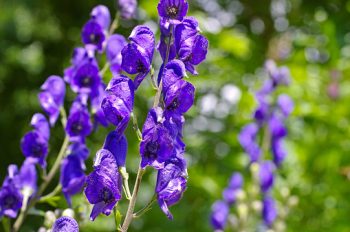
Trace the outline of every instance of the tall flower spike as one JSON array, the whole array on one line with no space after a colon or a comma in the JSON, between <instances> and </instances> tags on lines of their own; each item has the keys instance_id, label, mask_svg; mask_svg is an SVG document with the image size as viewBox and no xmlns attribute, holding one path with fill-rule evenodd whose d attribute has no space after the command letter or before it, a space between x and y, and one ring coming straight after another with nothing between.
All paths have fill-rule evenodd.
<instances>
[{"instance_id":1,"label":"tall flower spike","mask_svg":"<svg viewBox=\"0 0 350 232\"><path fill-rule=\"evenodd\" d=\"M107 136L104 143L103 148L111 152L115 158L117 163L118 167L124 167L125 165L126 158L127 152L127 145L128 147L127 140L125 136L126 135L121 135L116 131L111 131Z\"/></svg>"},{"instance_id":2,"label":"tall flower spike","mask_svg":"<svg viewBox=\"0 0 350 232\"><path fill-rule=\"evenodd\" d=\"M53 225L51 229L52 232L79 232L79 228L78 224L74 218L64 216L59 218L58 218Z\"/></svg>"},{"instance_id":3,"label":"tall flower spike","mask_svg":"<svg viewBox=\"0 0 350 232\"><path fill-rule=\"evenodd\" d=\"M60 112L60 107L64 106L63 105L65 94L65 84L62 78L58 76L50 76L44 83L41 87L41 91L38 95L39 101L43 109L48 115L50 119L50 123L52 127L53 126L57 120Z\"/></svg>"},{"instance_id":4,"label":"tall flower spike","mask_svg":"<svg viewBox=\"0 0 350 232\"><path fill-rule=\"evenodd\" d=\"M188 4L186 0L160 0L160 1L157 7L159 16L167 20L172 24L179 24L187 13L188 8Z\"/></svg>"},{"instance_id":5,"label":"tall flower spike","mask_svg":"<svg viewBox=\"0 0 350 232\"><path fill-rule=\"evenodd\" d=\"M159 170L157 178L156 190L158 202L162 211L166 214L169 219L174 219L168 208L169 207L177 203L181 199L182 195L186 188L187 181L186 176L187 178L187 171L185 165L185 161L183 160L175 159L168 162L167 163L164 168Z\"/></svg>"},{"instance_id":6,"label":"tall flower spike","mask_svg":"<svg viewBox=\"0 0 350 232\"><path fill-rule=\"evenodd\" d=\"M244 149L247 154L249 155L251 163L259 160L261 153L260 147L258 145L256 141L256 138L259 128L256 123L251 123L242 128L242 129L238 137L238 139L241 145Z\"/></svg>"},{"instance_id":7,"label":"tall flower spike","mask_svg":"<svg viewBox=\"0 0 350 232\"><path fill-rule=\"evenodd\" d=\"M116 0L118 1L118 5L120 13L122 18L127 20L132 19L135 15L135 13L137 9L137 0Z\"/></svg>"},{"instance_id":8,"label":"tall flower spike","mask_svg":"<svg viewBox=\"0 0 350 232\"><path fill-rule=\"evenodd\" d=\"M164 167L164 162L170 158L174 147L172 138L170 134L168 129L163 124L164 120L163 111L159 106L150 110L146 119L142 132L142 140L140 145L141 163L141 167L144 168L149 165L157 169L160 169Z\"/></svg>"},{"instance_id":9,"label":"tall flower spike","mask_svg":"<svg viewBox=\"0 0 350 232\"><path fill-rule=\"evenodd\" d=\"M89 202L94 205L94 206L90 215L90 219L93 220L101 213L106 215L110 215L115 204L121 199L122 193L122 181L121 176L119 173L117 164L115 159L112 153L104 149L102 149L97 152L94 165L94 171L88 176L87 181L87 185L85 189L85 194Z\"/></svg>"},{"instance_id":10,"label":"tall flower spike","mask_svg":"<svg viewBox=\"0 0 350 232\"><path fill-rule=\"evenodd\" d=\"M238 191L242 188L243 182L243 178L241 174L237 172L236 172L232 174L229 184L229 186L224 190L223 195L224 200L230 205L234 204L236 200L236 196Z\"/></svg>"}]
</instances>

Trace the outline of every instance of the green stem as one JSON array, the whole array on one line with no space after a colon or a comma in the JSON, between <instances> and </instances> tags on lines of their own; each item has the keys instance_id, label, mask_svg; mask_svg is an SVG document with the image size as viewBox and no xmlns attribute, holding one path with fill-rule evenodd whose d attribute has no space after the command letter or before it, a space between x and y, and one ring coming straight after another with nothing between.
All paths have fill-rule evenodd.
<instances>
[{"instance_id":1,"label":"green stem","mask_svg":"<svg viewBox=\"0 0 350 232\"><path fill-rule=\"evenodd\" d=\"M136 218L140 217L145 213L151 209L153 207L151 207L153 204L157 199L155 193L152 198L148 204L140 210L138 212L134 213L133 217Z\"/></svg>"},{"instance_id":2,"label":"green stem","mask_svg":"<svg viewBox=\"0 0 350 232\"><path fill-rule=\"evenodd\" d=\"M113 21L110 27L109 32L109 36L113 34L116 29L118 28L119 24L119 13L117 12Z\"/></svg>"},{"instance_id":3,"label":"green stem","mask_svg":"<svg viewBox=\"0 0 350 232\"><path fill-rule=\"evenodd\" d=\"M130 201L129 204L126 216L125 217L121 230L124 232L126 232L128 229L130 225L132 220L133 220L134 210L138 194L138 193L142 179L143 174L146 171L139 166L135 183L132 196Z\"/></svg>"},{"instance_id":4,"label":"green stem","mask_svg":"<svg viewBox=\"0 0 350 232\"><path fill-rule=\"evenodd\" d=\"M142 134L138 126L137 118L135 114L134 113L133 111L130 116L131 116L133 124L133 128L135 131L137 135L139 141L142 141Z\"/></svg>"},{"instance_id":5,"label":"green stem","mask_svg":"<svg viewBox=\"0 0 350 232\"><path fill-rule=\"evenodd\" d=\"M121 167L120 169L119 167L119 171L122 176L123 180L123 188L127 199L129 200L131 199L131 195L128 182L129 176L129 174L127 172L125 167Z\"/></svg>"},{"instance_id":6,"label":"green stem","mask_svg":"<svg viewBox=\"0 0 350 232\"><path fill-rule=\"evenodd\" d=\"M61 184L60 184L58 185L57 185L55 189L50 193L44 196L40 197L40 200L38 201L39 203L44 202L51 198L52 197L56 196L57 194L61 192L62 188Z\"/></svg>"}]
</instances>

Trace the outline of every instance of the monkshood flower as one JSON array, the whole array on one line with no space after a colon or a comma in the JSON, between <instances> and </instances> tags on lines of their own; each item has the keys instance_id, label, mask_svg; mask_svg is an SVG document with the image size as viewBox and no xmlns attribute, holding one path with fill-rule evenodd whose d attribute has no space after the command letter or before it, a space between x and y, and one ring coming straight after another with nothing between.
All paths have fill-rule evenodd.
<instances>
[{"instance_id":1,"label":"monkshood flower","mask_svg":"<svg viewBox=\"0 0 350 232\"><path fill-rule=\"evenodd\" d=\"M76 155L80 157L81 159L86 160L88 157L90 152L85 143L77 142L70 144L67 150L67 153L72 155Z\"/></svg>"},{"instance_id":2,"label":"monkshood flower","mask_svg":"<svg viewBox=\"0 0 350 232\"><path fill-rule=\"evenodd\" d=\"M90 219L93 220L98 216L98 214L102 213L108 216L111 212L116 203L121 199L122 193L122 181L121 176L119 173L117 164L115 159L112 153L104 149L102 149L97 152L94 164L94 169L92 173L87 177L87 185L85 189L85 194L90 204L95 204L90 215Z\"/></svg>"},{"instance_id":3,"label":"monkshood flower","mask_svg":"<svg viewBox=\"0 0 350 232\"><path fill-rule=\"evenodd\" d=\"M76 194L80 192L82 189L85 183L85 179L86 179L84 172L85 170L85 166L84 161L80 155L79 154L72 151L72 153L63 159L61 165L61 169L60 182L62 186L62 191L70 207L72 205L71 200L71 196Z\"/></svg>"},{"instance_id":4,"label":"monkshood flower","mask_svg":"<svg viewBox=\"0 0 350 232\"><path fill-rule=\"evenodd\" d=\"M35 165L30 159L26 159L22 165L19 172L17 176L15 177L16 181L20 187L23 196L28 200L37 190L37 174L36 170ZM27 203L26 201L25 204Z\"/></svg>"},{"instance_id":5,"label":"monkshood flower","mask_svg":"<svg viewBox=\"0 0 350 232\"><path fill-rule=\"evenodd\" d=\"M0 217L5 216L12 218L16 217L19 210L21 209L22 205L23 197L20 191L20 184L17 179L16 181L16 175L18 174L18 170L16 165L10 165L8 168L8 176L6 177L0 190Z\"/></svg>"},{"instance_id":6,"label":"monkshood flower","mask_svg":"<svg viewBox=\"0 0 350 232\"><path fill-rule=\"evenodd\" d=\"M125 135L121 135L116 131L111 131L107 136L104 143L103 148L111 152L115 158L115 159L117 163L118 167L125 167L125 164L127 152L127 148L128 144Z\"/></svg>"},{"instance_id":7,"label":"monkshood flower","mask_svg":"<svg viewBox=\"0 0 350 232\"><path fill-rule=\"evenodd\" d=\"M160 207L169 219L174 219L168 208L169 207L177 203L181 198L186 188L187 179L187 173L185 160L183 159L174 158L167 161L164 167L158 171L156 190L157 197Z\"/></svg>"},{"instance_id":8,"label":"monkshood flower","mask_svg":"<svg viewBox=\"0 0 350 232\"><path fill-rule=\"evenodd\" d=\"M52 76L48 77L48 78L41 87L41 91L38 95L39 101L43 109L48 115L50 119L50 123L52 127L53 126L57 120L60 113L60 108L63 106L65 94L65 84L62 78L58 76Z\"/></svg>"},{"instance_id":9,"label":"monkshood flower","mask_svg":"<svg viewBox=\"0 0 350 232\"><path fill-rule=\"evenodd\" d=\"M120 14L122 18L127 20L132 19L135 15L135 14L137 7L137 0L117 0L118 6L120 13Z\"/></svg>"},{"instance_id":10,"label":"monkshood flower","mask_svg":"<svg viewBox=\"0 0 350 232\"><path fill-rule=\"evenodd\" d=\"M90 12L91 19L97 23L106 31L108 30L110 25L111 19L109 10L106 6L102 5L98 5L92 9L91 14Z\"/></svg>"},{"instance_id":11,"label":"monkshood flower","mask_svg":"<svg viewBox=\"0 0 350 232\"><path fill-rule=\"evenodd\" d=\"M122 56L122 69L129 74L137 74L134 80L135 89L137 89L140 84L150 71L155 46L155 42L154 33L146 26L136 26L131 33L129 37L130 43L125 46L121 52Z\"/></svg>"},{"instance_id":12,"label":"monkshood flower","mask_svg":"<svg viewBox=\"0 0 350 232\"><path fill-rule=\"evenodd\" d=\"M71 107L67 122L66 128L65 129L67 134L69 135L70 141L75 142L77 142L84 141L85 137L86 137L91 133L92 129L92 124L90 120L90 116L86 105L86 100L83 96L78 96L76 100L73 103Z\"/></svg>"},{"instance_id":13,"label":"monkshood flower","mask_svg":"<svg viewBox=\"0 0 350 232\"><path fill-rule=\"evenodd\" d=\"M228 187L223 191L223 197L225 201L226 202L230 205L234 204L236 200L237 192L242 188L243 182L243 178L241 174L237 172L236 172L232 174Z\"/></svg>"},{"instance_id":14,"label":"monkshood flower","mask_svg":"<svg viewBox=\"0 0 350 232\"><path fill-rule=\"evenodd\" d=\"M268 196L266 196L263 200L263 205L262 214L265 225L270 226L271 226L276 219L277 217L277 211L274 199L272 197Z\"/></svg>"},{"instance_id":15,"label":"monkshood flower","mask_svg":"<svg viewBox=\"0 0 350 232\"><path fill-rule=\"evenodd\" d=\"M283 139L281 138L272 138L271 146L272 150L273 157L273 161L278 168L281 164L282 164L284 160L287 155L287 151L286 151L283 143Z\"/></svg>"},{"instance_id":16,"label":"monkshood flower","mask_svg":"<svg viewBox=\"0 0 350 232\"><path fill-rule=\"evenodd\" d=\"M211 224L215 231L216 230L224 230L224 229L226 225L229 214L229 207L226 202L222 201L217 201L213 204L212 209L211 220Z\"/></svg>"},{"instance_id":17,"label":"monkshood flower","mask_svg":"<svg viewBox=\"0 0 350 232\"><path fill-rule=\"evenodd\" d=\"M105 41L106 37L105 32L100 24L93 20L89 20L84 26L82 30L81 37L82 35L82 42L86 45L94 45L98 51L102 52L103 48L103 44Z\"/></svg>"},{"instance_id":18,"label":"monkshood flower","mask_svg":"<svg viewBox=\"0 0 350 232\"><path fill-rule=\"evenodd\" d=\"M281 94L280 96L279 94L277 101L277 105L282 113L284 117L288 117L293 110L294 108L294 104L290 97L289 96L285 94Z\"/></svg>"},{"instance_id":19,"label":"monkshood flower","mask_svg":"<svg viewBox=\"0 0 350 232\"><path fill-rule=\"evenodd\" d=\"M187 13L188 8L188 4L186 0L160 0L160 1L157 7L159 16L162 18L166 19L168 21L172 24L179 24L183 19Z\"/></svg>"},{"instance_id":20,"label":"monkshood flower","mask_svg":"<svg viewBox=\"0 0 350 232\"><path fill-rule=\"evenodd\" d=\"M39 164L42 168L46 167L46 157L48 153L49 128L49 125L45 117L41 114L35 114L32 118L31 125L33 126L34 130L27 132L21 140L21 148L22 152L26 158L31 160L31 161Z\"/></svg>"},{"instance_id":21,"label":"monkshood flower","mask_svg":"<svg viewBox=\"0 0 350 232\"><path fill-rule=\"evenodd\" d=\"M96 95L99 88L101 84L101 78L99 72L99 68L97 62L95 58L87 58L82 60L73 73L70 80L70 84L73 91L80 94L87 94Z\"/></svg>"},{"instance_id":22,"label":"monkshood flower","mask_svg":"<svg viewBox=\"0 0 350 232\"><path fill-rule=\"evenodd\" d=\"M264 193L268 192L272 187L274 183L274 173L273 173L275 168L272 162L268 161L266 161L259 164L259 179L261 191Z\"/></svg>"},{"instance_id":23,"label":"monkshood flower","mask_svg":"<svg viewBox=\"0 0 350 232\"><path fill-rule=\"evenodd\" d=\"M194 75L198 74L194 66L199 64L205 60L209 44L207 39L203 35L199 34L198 23L195 18L191 17L186 17L183 22L175 27L175 45L177 54L179 59L184 62L187 70Z\"/></svg>"},{"instance_id":24,"label":"monkshood flower","mask_svg":"<svg viewBox=\"0 0 350 232\"><path fill-rule=\"evenodd\" d=\"M51 232L79 232L79 228L78 224L74 218L64 216L59 218L58 218L53 225L51 229Z\"/></svg>"},{"instance_id":25,"label":"monkshood flower","mask_svg":"<svg viewBox=\"0 0 350 232\"><path fill-rule=\"evenodd\" d=\"M252 163L258 161L260 157L261 153L261 152L260 148L256 141L256 137L259 130L259 129L258 125L254 123L251 123L242 128L242 129L238 137L238 139L241 145L244 149L247 154L249 155L251 164Z\"/></svg>"},{"instance_id":26,"label":"monkshood flower","mask_svg":"<svg viewBox=\"0 0 350 232\"><path fill-rule=\"evenodd\" d=\"M130 115L133 109L134 99L134 86L132 81L128 77L121 75L116 75L109 83L106 89L107 96L102 100L101 107L104 113L106 119L111 123L117 127L116 130L119 134L123 134L123 133L126 128L130 118Z\"/></svg>"},{"instance_id":27,"label":"monkshood flower","mask_svg":"<svg viewBox=\"0 0 350 232\"><path fill-rule=\"evenodd\" d=\"M117 34L113 34L108 38L106 48L106 56L109 63L111 72L114 74L120 73L122 70L121 66L122 62L122 57L121 53L122 49L126 46L127 43L125 38L121 35Z\"/></svg>"},{"instance_id":28,"label":"monkshood flower","mask_svg":"<svg viewBox=\"0 0 350 232\"><path fill-rule=\"evenodd\" d=\"M98 90L95 94L91 95L91 112L94 116L94 128L96 128L98 124L103 125L101 126L107 127L109 123L108 122L101 107L101 104L104 98L106 97L105 86L102 82L100 86L98 89Z\"/></svg>"},{"instance_id":29,"label":"monkshood flower","mask_svg":"<svg viewBox=\"0 0 350 232\"><path fill-rule=\"evenodd\" d=\"M73 50L71 61L71 63L72 65L64 70L64 80L68 83L70 84L75 73L77 69L82 63L86 62L86 60L90 59L94 59L94 53L81 47L78 47Z\"/></svg>"},{"instance_id":30,"label":"monkshood flower","mask_svg":"<svg viewBox=\"0 0 350 232\"><path fill-rule=\"evenodd\" d=\"M164 119L163 111L160 107L156 107L151 109L147 116L146 120L143 126L142 135L142 140L140 145L141 163L141 167L144 168L149 165L157 169L160 169L164 167L164 162L168 160L171 156L174 148L173 139L169 133L169 129L165 127L164 123L165 117Z\"/></svg>"}]
</instances>

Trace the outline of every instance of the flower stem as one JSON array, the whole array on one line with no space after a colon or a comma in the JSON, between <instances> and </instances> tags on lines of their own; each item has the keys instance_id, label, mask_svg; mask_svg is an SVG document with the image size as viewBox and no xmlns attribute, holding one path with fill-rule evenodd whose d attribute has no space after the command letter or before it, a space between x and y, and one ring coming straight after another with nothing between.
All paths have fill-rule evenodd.
<instances>
[{"instance_id":1,"label":"flower stem","mask_svg":"<svg viewBox=\"0 0 350 232\"><path fill-rule=\"evenodd\" d=\"M119 12L117 12L113 21L110 27L109 32L109 36L113 34L116 29L118 28L119 22Z\"/></svg>"},{"instance_id":2,"label":"flower stem","mask_svg":"<svg viewBox=\"0 0 350 232\"><path fill-rule=\"evenodd\" d=\"M50 193L44 196L40 197L40 200L37 202L44 202L50 198L56 196L62 189L62 185L60 184L58 185L57 185L55 189Z\"/></svg>"},{"instance_id":3,"label":"flower stem","mask_svg":"<svg viewBox=\"0 0 350 232\"><path fill-rule=\"evenodd\" d=\"M20 214L14 224L12 230L12 232L18 232L23 222L27 215L30 208L31 208L39 201L40 197L43 193L57 172L60 166L62 160L64 156L69 143L69 139L68 135L66 135L60 150L58 154L55 162L49 173L45 179L44 179L35 196L29 202L27 207L21 210ZM61 120L63 127L65 127L67 119L66 117L66 113L63 107L60 109L61 115Z\"/></svg>"},{"instance_id":4,"label":"flower stem","mask_svg":"<svg viewBox=\"0 0 350 232\"><path fill-rule=\"evenodd\" d=\"M134 213L133 217L136 218L140 217L145 213L151 209L153 207L151 207L153 204L157 199L155 193L152 198L148 204L140 210L135 213Z\"/></svg>"},{"instance_id":5,"label":"flower stem","mask_svg":"<svg viewBox=\"0 0 350 232\"><path fill-rule=\"evenodd\" d=\"M119 171L122 176L123 180L123 188L127 199L129 200L131 199L131 195L128 182L129 176L129 174L127 172L125 167L121 167L120 169L119 167Z\"/></svg>"},{"instance_id":6,"label":"flower stem","mask_svg":"<svg viewBox=\"0 0 350 232\"><path fill-rule=\"evenodd\" d=\"M168 40L167 46L166 55L163 65L163 69L161 77L162 77L159 84L155 98L154 102L153 107L157 107L159 104L162 91L163 86L163 82L162 80L164 72L165 67L168 62L169 59L170 49L172 39L173 29L173 25L170 25L170 34Z\"/></svg>"},{"instance_id":7,"label":"flower stem","mask_svg":"<svg viewBox=\"0 0 350 232\"><path fill-rule=\"evenodd\" d=\"M125 232L127 231L132 220L133 220L134 210L137 198L138 193L143 175L145 171L145 169L143 169L139 166L135 183L132 196L128 207L127 213L124 220L122 227L122 231Z\"/></svg>"},{"instance_id":8,"label":"flower stem","mask_svg":"<svg viewBox=\"0 0 350 232\"><path fill-rule=\"evenodd\" d=\"M130 115L132 119L133 124L133 128L135 131L139 141L142 141L142 134L138 126L137 118L135 114L133 113L135 112L131 112L131 115Z\"/></svg>"}]
</instances>

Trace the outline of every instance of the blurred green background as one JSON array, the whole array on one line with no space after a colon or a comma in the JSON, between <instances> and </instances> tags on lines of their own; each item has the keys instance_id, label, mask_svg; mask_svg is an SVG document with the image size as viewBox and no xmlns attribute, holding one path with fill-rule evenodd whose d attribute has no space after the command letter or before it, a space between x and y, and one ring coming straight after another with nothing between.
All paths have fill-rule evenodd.
<instances>
[{"instance_id":1,"label":"blurred green background","mask_svg":"<svg viewBox=\"0 0 350 232\"><path fill-rule=\"evenodd\" d=\"M210 48L206 61L198 67L200 75L189 79L197 88L195 107L186 114L186 126L184 136L187 147L187 152L189 179L188 188L181 202L171 208L175 220L168 221L157 205L143 217L134 221L129 231L211 231L209 220L211 204L221 197L221 193L233 171L242 171L247 177L250 172L246 169L247 159L237 140L237 133L250 119L256 104L253 93L262 83L261 67L268 57L290 68L293 78L291 86L280 90L291 96L295 103L295 109L288 121L289 134L287 139L288 157L280 171L274 194L279 198L282 189L288 189L291 196L298 198L298 204L290 209L285 221L286 231L350 231L350 184L348 180L350 176L350 78L350 1L340 0L262 0L258 1L236 0L189 0L190 9L188 14L198 18L202 31L210 41ZM41 112L37 99L38 88L50 74L62 75L64 68L68 66L73 47L81 45L80 29L88 19L91 9L98 4L107 4L113 16L116 10L115 2L110 0L0 0L0 153L1 157L0 176L1 182L5 176L7 166L12 163L20 164L24 159L19 147L21 137L30 129L29 122L34 112ZM130 22L122 21L117 32L127 36L135 25L144 23L157 30L157 0L139 0L138 18ZM150 84L146 81L137 93L135 110L141 127L154 94ZM131 127L127 131L129 142L127 166L133 181L139 160L137 139ZM141 208L153 195L156 173L149 168L141 188L137 208ZM95 222L81 222L81 231L114 231L113 217L99 216ZM107 132L112 129L101 128L87 140L92 152L86 166L89 172L95 152L100 148ZM58 123L52 134L49 161L49 166L53 162L63 138L62 128ZM22 231L36 231L43 224L43 216L28 216ZM82 208L86 203L85 197L76 196L73 205ZM63 199L57 203L61 209L68 207ZM66 107L73 99L73 94L69 92ZM42 210L53 209L48 205L39 205ZM160 59L158 53L154 66L159 67ZM125 212L126 204L121 202L120 209Z\"/></svg>"}]
</instances>

